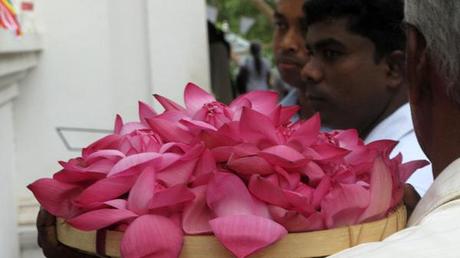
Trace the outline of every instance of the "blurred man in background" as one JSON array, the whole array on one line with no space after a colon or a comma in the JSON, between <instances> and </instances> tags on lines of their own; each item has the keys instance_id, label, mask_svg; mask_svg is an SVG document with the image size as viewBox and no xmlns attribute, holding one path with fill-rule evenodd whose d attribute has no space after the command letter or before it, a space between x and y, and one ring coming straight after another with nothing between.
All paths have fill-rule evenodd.
<instances>
[{"instance_id":1,"label":"blurred man in background","mask_svg":"<svg viewBox=\"0 0 460 258\"><path fill-rule=\"evenodd\" d=\"M282 101L283 105L298 105L302 107L299 115L303 118L307 118L314 114L307 100L302 93L305 89L305 84L301 77L300 73L302 68L307 61L308 55L305 45L306 28L305 27L305 17L302 8L305 0L277 0L274 16L274 28L273 47L276 66L281 76L282 80L291 86L294 87Z\"/></svg>"}]
</instances>

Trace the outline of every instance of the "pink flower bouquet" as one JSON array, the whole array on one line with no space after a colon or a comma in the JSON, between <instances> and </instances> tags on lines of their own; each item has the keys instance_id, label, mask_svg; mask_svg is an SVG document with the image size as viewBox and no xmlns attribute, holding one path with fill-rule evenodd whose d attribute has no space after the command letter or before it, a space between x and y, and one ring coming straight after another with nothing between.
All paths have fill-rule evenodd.
<instances>
[{"instance_id":1,"label":"pink flower bouquet","mask_svg":"<svg viewBox=\"0 0 460 258\"><path fill-rule=\"evenodd\" d=\"M185 87L185 107L159 95L154 95L166 111L158 113L145 103L139 102L139 121L126 123L117 115L113 133L84 148L80 157L61 163L62 169L51 178L39 179L28 186L42 206L48 211L78 229L87 231L109 229L124 232L120 249L123 258L151 257L176 257L180 255L184 235L212 234L237 257L246 257L276 242L288 233L321 230L366 222L384 218L402 201L404 183L415 170L426 165L427 161L415 161L402 164L402 156L388 157L396 142L384 140L365 145L355 130L320 132L320 116L316 115L306 121L291 122L290 118L299 110L298 106L282 107L277 104L278 94L267 91L254 91L239 97L227 106L218 102L209 94L192 83Z\"/></svg>"}]
</instances>

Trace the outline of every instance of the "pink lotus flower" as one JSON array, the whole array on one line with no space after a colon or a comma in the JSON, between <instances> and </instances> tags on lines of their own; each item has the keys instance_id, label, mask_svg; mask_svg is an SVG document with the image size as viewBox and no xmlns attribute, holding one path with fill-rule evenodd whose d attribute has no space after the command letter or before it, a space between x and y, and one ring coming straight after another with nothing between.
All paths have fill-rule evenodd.
<instances>
[{"instance_id":1,"label":"pink lotus flower","mask_svg":"<svg viewBox=\"0 0 460 258\"><path fill-rule=\"evenodd\" d=\"M289 232L299 232L325 229L360 223L383 218L401 202L404 183L415 170L426 165L427 161L415 161L403 164L401 154L390 160L389 154L397 142L382 140L365 145L355 130L320 132L320 116L316 115L306 121L291 123L290 118L298 111L298 107L282 107L277 104L277 96L274 92L256 91L241 96L227 106L215 100L213 96L193 84L187 84L184 95L185 107L159 95L154 96L166 110L160 114L144 102L139 102L139 121L124 123L120 116L116 117L114 132L83 149L81 156L61 163L62 170L54 174L53 179L39 179L28 186L43 207L56 216L65 218L71 225L82 230L116 229L125 232L120 248L122 256L127 258L148 257L179 257L184 234L214 234L221 243L237 257L246 257L276 242Z\"/></svg>"}]
</instances>

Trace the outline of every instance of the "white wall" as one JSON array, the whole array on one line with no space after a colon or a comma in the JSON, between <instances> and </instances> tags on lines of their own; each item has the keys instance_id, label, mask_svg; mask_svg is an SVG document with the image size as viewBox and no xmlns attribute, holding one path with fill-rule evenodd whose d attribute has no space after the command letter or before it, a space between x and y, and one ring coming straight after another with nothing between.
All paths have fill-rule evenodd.
<instances>
[{"instance_id":1,"label":"white wall","mask_svg":"<svg viewBox=\"0 0 460 258\"><path fill-rule=\"evenodd\" d=\"M205 0L35 0L35 14L43 39L43 50L38 67L20 84L21 93L15 104L15 120L17 153L16 158L17 195L22 199L32 196L24 186L40 177L49 176L59 169L57 160L66 160L80 153L67 151L56 132L55 127L67 127L111 129L115 114L119 113L127 120L137 119L137 101L142 100L153 103L151 93L158 93L180 101L184 84L189 81L194 81L209 89L208 55L205 18Z\"/></svg>"}]
</instances>

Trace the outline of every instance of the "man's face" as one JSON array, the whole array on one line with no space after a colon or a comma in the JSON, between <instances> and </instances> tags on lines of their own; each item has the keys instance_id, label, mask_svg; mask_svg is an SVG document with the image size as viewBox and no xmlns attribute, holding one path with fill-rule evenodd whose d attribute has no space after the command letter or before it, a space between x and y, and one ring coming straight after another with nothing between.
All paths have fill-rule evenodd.
<instances>
[{"instance_id":1,"label":"man's face","mask_svg":"<svg viewBox=\"0 0 460 258\"><path fill-rule=\"evenodd\" d=\"M311 54L308 61L302 71L302 76L306 81L305 97L310 101L315 111L320 112L322 120L325 125L335 129L357 128L361 134L370 130L375 125L376 121L390 102L390 96L386 86L386 76L388 72L388 67L384 58L377 63L375 57L375 46L371 40L350 31L347 26L349 21L345 18L315 23L309 26L306 41L306 45Z\"/></svg>"},{"instance_id":2,"label":"man's face","mask_svg":"<svg viewBox=\"0 0 460 258\"><path fill-rule=\"evenodd\" d=\"M306 31L303 25L304 15L302 9L304 0L279 0L276 7L275 16L275 28L273 42L274 51L277 67L283 80L292 86L300 88L303 85L300 74L301 70L307 59L307 53L305 47L305 39Z\"/></svg>"}]
</instances>

